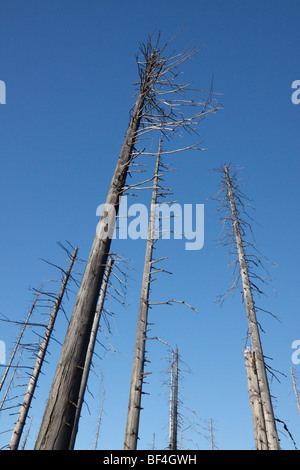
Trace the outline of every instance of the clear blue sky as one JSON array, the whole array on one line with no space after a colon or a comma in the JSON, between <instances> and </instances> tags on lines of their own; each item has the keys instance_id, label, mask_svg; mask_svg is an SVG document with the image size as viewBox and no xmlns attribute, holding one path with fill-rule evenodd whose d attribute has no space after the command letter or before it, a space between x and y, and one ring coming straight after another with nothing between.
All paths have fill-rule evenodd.
<instances>
[{"instance_id":1,"label":"clear blue sky","mask_svg":"<svg viewBox=\"0 0 300 470\"><path fill-rule=\"evenodd\" d=\"M153 286L152 301L173 298L183 299L199 310L197 314L184 308L164 306L151 310L149 321L156 322L152 332L173 346L178 345L183 360L192 370L182 381L183 405L196 412L205 422L214 419L216 443L220 449L250 449L254 447L251 416L243 359L243 349L247 328L246 313L239 294L221 308L214 299L231 285L231 275L227 269L227 249L215 248L219 231L215 203L209 199L217 190L218 176L209 170L227 161L243 166L248 182L246 192L254 200L256 224L254 229L259 249L277 265L271 271L275 292L270 288L261 305L280 317L281 323L267 316L259 316L266 333L262 337L265 354L273 358L271 366L287 375L271 384L276 416L286 423L300 447L299 421L290 375L290 365L299 374L300 365L291 364L292 342L300 339L298 295L299 289L299 133L300 107L291 103L292 81L300 79L298 59L300 41L299 22L300 6L298 1L235 0L111 1L1 1L0 5L0 79L6 83L6 105L0 105L1 178L0 311L12 319L23 320L32 302L32 294L28 289L55 275L39 258L63 264L66 258L55 243L66 240L79 245L81 258L87 258L97 224L96 209L104 200L128 122L128 110L133 105L134 83L137 79L135 57L140 43L155 30L161 30L164 41L186 26L174 43L178 52L191 42L201 49L186 69L186 80L206 90L214 76L214 90L222 94L223 111L203 122L200 132L207 151L200 154L178 155L172 159L178 171L171 174L168 183L180 203L205 203L205 245L199 252L187 251L179 241L162 242L158 249L161 256L170 256L165 267L174 273L172 277L162 274L161 281ZM99 449L121 449L123 445L145 242L141 241L114 243L114 250L131 259L134 269L129 287L130 306L125 309L112 304L116 312L110 340L117 352L95 362L102 371L106 394ZM151 394L143 396L139 449L151 448L154 432L158 449L167 447L168 404L161 372L166 366L167 349L160 343L152 341L148 344L149 371L153 371L144 390ZM78 448L92 448L102 393L99 375L92 374L90 388L94 396L87 395L88 409L84 408L77 443ZM33 420L27 448L33 447L59 351L58 343L53 342L31 415ZM1 323L0 340L5 341L9 352L17 335L13 327ZM185 437L197 441L199 448L209 449L209 442L200 436L187 432ZM55 336L62 341L67 323L61 314ZM1 431L10 427L13 420L7 413L0 418ZM283 448L293 448L291 441L280 433ZM64 306L70 316L74 301L73 297ZM9 433L0 436L1 447L11 438ZM194 447L194 443L185 440L184 445Z\"/></svg>"}]
</instances>

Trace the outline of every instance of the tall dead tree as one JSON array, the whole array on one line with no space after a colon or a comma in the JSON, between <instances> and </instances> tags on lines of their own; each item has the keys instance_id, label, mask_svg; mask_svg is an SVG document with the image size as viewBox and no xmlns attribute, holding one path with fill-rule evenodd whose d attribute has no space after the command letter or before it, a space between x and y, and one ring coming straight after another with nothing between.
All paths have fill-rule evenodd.
<instances>
[{"instance_id":1,"label":"tall dead tree","mask_svg":"<svg viewBox=\"0 0 300 470\"><path fill-rule=\"evenodd\" d=\"M138 433L141 403L142 387L144 378L145 352L146 337L148 322L148 309L150 284L151 280L152 260L153 247L155 238L155 217L157 198L159 173L161 144L160 140L156 162L153 185L148 235L145 258L139 309L135 344L131 382L128 409L127 419L124 444L124 450L135 450L137 446Z\"/></svg>"},{"instance_id":2,"label":"tall dead tree","mask_svg":"<svg viewBox=\"0 0 300 470\"><path fill-rule=\"evenodd\" d=\"M126 135L108 192L106 200L83 276L55 374L48 400L35 446L37 450L61 450L69 448L74 422L83 369L95 312L111 242L121 195L124 187L130 163L140 154L135 147L136 143L149 132L157 130L165 134L171 134L178 129L190 130L200 121L218 109L219 105L212 105L212 94L208 93L200 101L194 98L187 101L175 99L177 94L188 90L188 85L176 83L180 66L194 54L195 50L187 50L180 54L165 55L167 44L161 47L150 37L147 43L140 47L141 55L138 59L139 78L137 99L132 112ZM193 115L185 116L181 111L184 106L197 108Z\"/></svg>"},{"instance_id":3,"label":"tall dead tree","mask_svg":"<svg viewBox=\"0 0 300 470\"><path fill-rule=\"evenodd\" d=\"M256 315L256 309L253 298L253 291L257 290L261 292L257 286L258 275L254 273L250 266L255 266L262 265L262 257L258 252L255 254L246 254L245 245L249 248L250 242L244 240L245 231L245 227L250 227L250 223L241 217L241 213L245 213L245 205L242 199L250 200L241 192L236 173L230 174L230 167L226 165L218 171L222 173L221 188L216 197L220 202L220 208L227 211L222 220L223 225L228 224L227 232L223 238L227 240L227 244L235 243L237 258L234 263L239 265L239 274L237 279L241 278L244 300L247 314L250 340L257 373L258 386L264 418L267 440L268 450L278 450L280 449L273 409L262 346L260 337L258 321ZM236 280L232 288L236 286L238 280ZM256 285L251 279L256 278Z\"/></svg>"},{"instance_id":4,"label":"tall dead tree","mask_svg":"<svg viewBox=\"0 0 300 470\"><path fill-rule=\"evenodd\" d=\"M20 442L21 437L25 424L28 413L38 380L47 350L48 346L53 330L56 318L62 302L64 295L78 251L78 247L76 247L71 257L70 263L63 280L60 290L58 294L47 326L44 335L36 360L29 382L14 429L9 446L9 450L17 450Z\"/></svg>"}]
</instances>

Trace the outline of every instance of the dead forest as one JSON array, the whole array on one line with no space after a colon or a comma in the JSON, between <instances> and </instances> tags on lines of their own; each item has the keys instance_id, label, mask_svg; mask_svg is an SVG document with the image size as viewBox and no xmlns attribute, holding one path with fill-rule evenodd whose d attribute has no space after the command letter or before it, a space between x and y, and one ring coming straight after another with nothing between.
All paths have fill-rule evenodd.
<instances>
[{"instance_id":1,"label":"dead forest","mask_svg":"<svg viewBox=\"0 0 300 470\"><path fill-rule=\"evenodd\" d=\"M153 295L153 283L163 287L165 276L188 277L188 272L169 272L168 259L160 248L168 226L172 236L176 238L176 215L159 213L155 209L176 203L176 187L169 188L168 177L174 170L173 157L179 154L191 164L204 150L201 127L203 120L214 119L215 113L222 113L222 95L213 89L213 79L206 91L198 76L185 82L184 67L199 51L191 46L180 52L172 50L172 39L164 44L159 34L150 36L140 46L136 57L137 73L134 98L124 139L118 135L121 147L119 157L114 157L115 168L110 181L101 181L108 191L95 232L90 234L91 247L87 259L81 259L80 240L59 242L58 251L63 254L64 264L60 266L46 258L41 260L50 279L36 288L31 288L32 305L28 312L23 312L21 321L1 314L1 321L15 328L16 343L6 352L6 364L1 364L0 407L0 420L3 450L26 450L29 436L33 450L74 450L80 432L82 411L85 403L95 399L89 391L89 381L97 369L100 394L97 428L93 436L94 450L101 448L101 430L106 397L105 376L101 376L101 364L113 348L113 325L118 323L118 316L110 308L110 298L122 309L128 302L127 291L131 281L131 261L116 251L114 234L121 229L120 207L123 197L138 203L141 194L148 200L149 215L144 243L143 271L136 273L140 290L139 303L129 306L135 317L135 341L128 355L131 365L125 422L115 423L124 430L123 450L138 450L143 416L144 399L151 376L152 359L147 347L152 341L160 345L163 362L155 365L162 370L162 383L165 391L166 443L157 442L154 422L152 448L176 451L186 448L198 448L197 440L200 434L206 443L206 449L218 450L215 427L218 416L202 416L203 405L195 410L187 409L183 393L185 374L189 373L189 360L177 344L168 344L168 332L160 327L160 317L154 318L157 334L152 332L152 311L160 307L166 308L179 307L190 323L190 328L197 328L194 317L201 308L201 297L198 305L191 305L188 299L174 293L172 297L158 298ZM277 416L269 381L280 372L272 367L263 347L263 326L257 318L260 311L259 298L268 282L268 260L256 246L251 215L251 186L244 192L244 181L248 171L228 162L213 170L216 184L208 195L220 224L220 233L216 235L220 249L228 252L232 284L217 300L221 305L237 292L241 294L241 313L244 317L247 334L244 351L244 367L240 372L240 380L248 387L249 403L252 419L248 424L253 433L253 450L281 450L280 433L284 431L297 450L292 432L282 416ZM47 380L48 363L55 369L47 397L40 395L39 380ZM40 404L41 416L37 434L33 436L31 409L33 401ZM299 412L299 396L296 372L291 368L290 379L294 389L295 413ZM62 343L56 339L56 322L63 318L67 326ZM224 265L224 275L230 285L229 267ZM75 299L71 308L69 299ZM275 317L274 312L264 312Z\"/></svg>"}]
</instances>

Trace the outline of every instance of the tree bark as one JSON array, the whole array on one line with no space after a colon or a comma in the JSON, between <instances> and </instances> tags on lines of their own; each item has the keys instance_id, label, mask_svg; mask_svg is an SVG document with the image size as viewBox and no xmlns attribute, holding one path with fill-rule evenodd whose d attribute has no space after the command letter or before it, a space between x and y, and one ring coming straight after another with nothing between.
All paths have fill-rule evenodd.
<instances>
[{"instance_id":1,"label":"tree bark","mask_svg":"<svg viewBox=\"0 0 300 470\"><path fill-rule=\"evenodd\" d=\"M297 391L295 379L292 367L290 367L292 379L294 392L295 394L296 401L299 414L300 416L300 406L299 399Z\"/></svg>"},{"instance_id":2,"label":"tree bark","mask_svg":"<svg viewBox=\"0 0 300 470\"><path fill-rule=\"evenodd\" d=\"M248 389L250 400L253 422L255 445L257 450L268 450L268 444L263 411L261 396L257 377L257 373L254 355L250 350L250 348L247 348L244 354L245 359L245 363L247 378Z\"/></svg>"},{"instance_id":3,"label":"tree bark","mask_svg":"<svg viewBox=\"0 0 300 470\"><path fill-rule=\"evenodd\" d=\"M92 329L87 353L82 377L77 406L73 429L72 435L70 441L69 450L73 450L75 443L81 411L88 379L93 354L98 330L100 320L102 312L106 294L109 279L114 260L113 258L110 258L107 264L103 282L101 287L101 291L97 308L95 315Z\"/></svg>"},{"instance_id":4,"label":"tree bark","mask_svg":"<svg viewBox=\"0 0 300 470\"><path fill-rule=\"evenodd\" d=\"M257 322L256 315L247 266L244 249L235 203L234 197L231 185L228 166L225 166L225 173L231 210L239 260L240 270L242 280L244 297L246 306L252 350L255 355L257 374L263 409L266 429L268 442L268 446L270 450L280 450L278 435L276 427L271 398L265 365L261 341Z\"/></svg>"}]
</instances>

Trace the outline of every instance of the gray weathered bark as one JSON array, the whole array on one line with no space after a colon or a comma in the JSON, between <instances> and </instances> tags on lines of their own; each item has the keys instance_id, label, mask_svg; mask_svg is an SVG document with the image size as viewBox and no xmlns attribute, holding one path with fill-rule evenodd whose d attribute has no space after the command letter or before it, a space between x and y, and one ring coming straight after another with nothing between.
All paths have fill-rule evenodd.
<instances>
[{"instance_id":1,"label":"gray weathered bark","mask_svg":"<svg viewBox=\"0 0 300 470\"><path fill-rule=\"evenodd\" d=\"M250 348L247 348L244 353L247 378L248 389L250 400L253 422L255 445L257 450L268 450L268 445L263 409L262 402L257 375L256 365L255 360L254 353L251 352Z\"/></svg>"},{"instance_id":2,"label":"gray weathered bark","mask_svg":"<svg viewBox=\"0 0 300 470\"><path fill-rule=\"evenodd\" d=\"M82 377L77 406L72 435L70 441L69 450L73 450L75 443L81 411L88 379L91 364L100 320L102 312L106 294L109 279L114 260L112 257L108 261L102 285L98 303L94 319L88 348Z\"/></svg>"},{"instance_id":3,"label":"gray weathered bark","mask_svg":"<svg viewBox=\"0 0 300 470\"><path fill-rule=\"evenodd\" d=\"M295 395L297 406L299 414L300 416L300 406L298 394L296 384L294 375L293 370L293 369L294 368L290 367L292 379L293 387Z\"/></svg>"},{"instance_id":4,"label":"gray weathered bark","mask_svg":"<svg viewBox=\"0 0 300 470\"><path fill-rule=\"evenodd\" d=\"M262 347L258 326L247 266L244 249L235 203L234 196L231 184L228 165L224 167L231 210L240 268L240 272L242 280L244 297L247 313L252 350L255 355L257 374L263 409L268 442L268 446L269 450L280 450L278 435L276 427L268 381L266 371Z\"/></svg>"}]
</instances>

